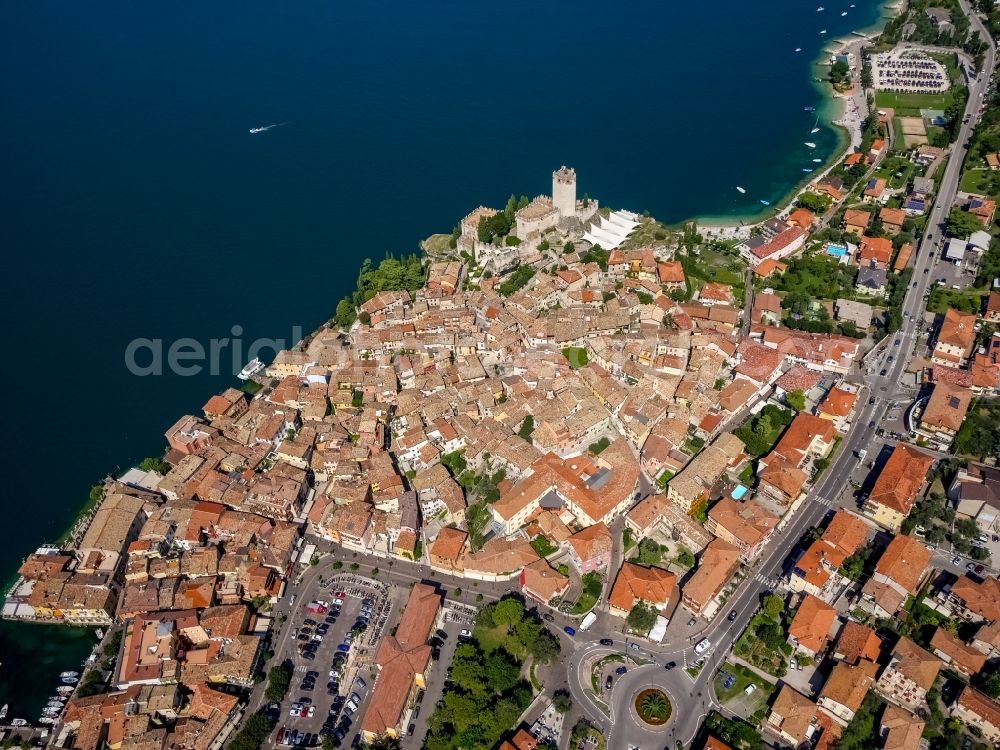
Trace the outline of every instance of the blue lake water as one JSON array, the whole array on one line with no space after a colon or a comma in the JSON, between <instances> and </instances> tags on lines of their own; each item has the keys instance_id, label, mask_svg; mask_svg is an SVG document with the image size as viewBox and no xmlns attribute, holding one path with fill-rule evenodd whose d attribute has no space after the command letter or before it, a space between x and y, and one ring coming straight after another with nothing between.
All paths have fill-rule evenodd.
<instances>
[{"instance_id":1,"label":"blue lake water","mask_svg":"<svg viewBox=\"0 0 1000 750\"><path fill-rule=\"evenodd\" d=\"M8 337L6 425L13 440L0 455L6 543L0 548L0 568L9 574L36 543L59 536L98 479L164 447L163 432L180 414L197 410L211 392L231 383L229 375L134 377L124 366L123 352L135 338L210 341L240 326L247 342L257 337L291 338L293 325L309 330L331 315L337 300L351 289L362 257L413 251L420 237L450 228L477 204L502 204L508 195L549 192L551 171L563 163L577 168L580 192L672 222L694 215L753 213L762 199L775 201L802 177L802 168L834 151L838 135L820 119L821 133L808 134L817 118L802 108L822 105L814 62L829 39L876 23L881 12L872 0L826 0L824 13L805 0L718 0L712 3L569 3L365 2L63 3L35 0L7 6L0 32L0 132L6 157L0 209L5 262L0 299ZM81 643L76 633L60 637L5 624L0 627L0 703L11 702L13 715L33 714L51 689L42 675L7 667L28 664L40 642L78 662ZM255 136L249 127L287 123Z\"/></svg>"}]
</instances>

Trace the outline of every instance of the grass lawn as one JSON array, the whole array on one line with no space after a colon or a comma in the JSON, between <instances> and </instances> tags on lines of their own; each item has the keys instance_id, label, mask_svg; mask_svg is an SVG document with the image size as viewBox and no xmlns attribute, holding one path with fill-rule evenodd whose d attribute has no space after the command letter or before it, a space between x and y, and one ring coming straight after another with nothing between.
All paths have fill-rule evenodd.
<instances>
[{"instance_id":1,"label":"grass lawn","mask_svg":"<svg viewBox=\"0 0 1000 750\"><path fill-rule=\"evenodd\" d=\"M933 286L931 294L927 302L927 310L935 313L944 314L949 307L968 313L977 312L981 309L982 298L988 294L988 290L955 290L948 287Z\"/></svg>"},{"instance_id":2,"label":"grass lawn","mask_svg":"<svg viewBox=\"0 0 1000 750\"><path fill-rule=\"evenodd\" d=\"M472 632L472 636L479 643L479 647L487 653L491 653L502 646L507 647L507 625L501 625L490 628L485 628L478 624Z\"/></svg>"},{"instance_id":3,"label":"grass lawn","mask_svg":"<svg viewBox=\"0 0 1000 750\"><path fill-rule=\"evenodd\" d=\"M433 234L424 240L422 244L426 252L431 255L436 255L445 253L450 251L451 234Z\"/></svg>"},{"instance_id":4,"label":"grass lawn","mask_svg":"<svg viewBox=\"0 0 1000 750\"><path fill-rule=\"evenodd\" d=\"M588 356L586 348L582 347L566 347L561 350L564 356L572 369L577 369L588 365Z\"/></svg>"},{"instance_id":5,"label":"grass lawn","mask_svg":"<svg viewBox=\"0 0 1000 750\"><path fill-rule=\"evenodd\" d=\"M932 109L945 110L952 100L951 90L942 94L914 93L906 93L879 91L875 95L875 101L876 107L885 107L894 108L896 116L920 116L920 109Z\"/></svg>"},{"instance_id":6,"label":"grass lawn","mask_svg":"<svg viewBox=\"0 0 1000 750\"><path fill-rule=\"evenodd\" d=\"M559 548L551 543L545 536L540 534L531 539L529 543L540 557L544 558L551 554L555 553Z\"/></svg>"},{"instance_id":7,"label":"grass lawn","mask_svg":"<svg viewBox=\"0 0 1000 750\"><path fill-rule=\"evenodd\" d=\"M764 680L758 675L742 665L726 662L715 677L714 689L720 701L724 704L734 697L740 694L751 683L756 684L758 689L764 691L768 694L774 690L775 685ZM723 688L726 674L735 675L735 680L732 686L727 689Z\"/></svg>"},{"instance_id":8,"label":"grass lawn","mask_svg":"<svg viewBox=\"0 0 1000 750\"><path fill-rule=\"evenodd\" d=\"M885 160L877 171L876 175L887 180L888 188L897 189L907 185L914 174L916 170L916 166L908 160L900 157L892 157Z\"/></svg>"},{"instance_id":9,"label":"grass lawn","mask_svg":"<svg viewBox=\"0 0 1000 750\"><path fill-rule=\"evenodd\" d=\"M986 168L967 169L962 176L960 187L962 191L974 193L983 194L994 197L1000 196L1000 173L992 172Z\"/></svg>"}]
</instances>

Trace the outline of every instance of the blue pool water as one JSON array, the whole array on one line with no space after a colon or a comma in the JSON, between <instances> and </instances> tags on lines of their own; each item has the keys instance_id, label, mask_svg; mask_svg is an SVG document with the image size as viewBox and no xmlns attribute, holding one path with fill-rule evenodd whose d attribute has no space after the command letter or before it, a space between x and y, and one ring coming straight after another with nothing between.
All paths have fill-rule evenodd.
<instances>
[{"instance_id":1,"label":"blue pool water","mask_svg":"<svg viewBox=\"0 0 1000 750\"><path fill-rule=\"evenodd\" d=\"M826 246L825 252L830 255L839 258L845 257L848 253L847 247L835 246Z\"/></svg>"},{"instance_id":2,"label":"blue pool water","mask_svg":"<svg viewBox=\"0 0 1000 750\"><path fill-rule=\"evenodd\" d=\"M748 492L748 488L742 485L738 485L731 491L731 497L735 500L739 500Z\"/></svg>"}]
</instances>

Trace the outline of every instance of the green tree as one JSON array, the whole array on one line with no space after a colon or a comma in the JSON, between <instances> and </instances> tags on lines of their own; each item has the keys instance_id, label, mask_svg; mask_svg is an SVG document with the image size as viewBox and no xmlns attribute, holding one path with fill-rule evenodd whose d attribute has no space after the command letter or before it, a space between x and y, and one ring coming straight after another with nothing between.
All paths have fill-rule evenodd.
<instances>
[{"instance_id":1,"label":"green tree","mask_svg":"<svg viewBox=\"0 0 1000 750\"><path fill-rule=\"evenodd\" d=\"M800 412L805 409L805 394L800 390L796 390L787 393L785 397L786 403L795 410Z\"/></svg>"},{"instance_id":2,"label":"green tree","mask_svg":"<svg viewBox=\"0 0 1000 750\"><path fill-rule=\"evenodd\" d=\"M160 458L156 457L147 457L140 462L139 467L142 471L152 471L161 474L165 474L170 471L170 466Z\"/></svg>"},{"instance_id":3,"label":"green tree","mask_svg":"<svg viewBox=\"0 0 1000 750\"><path fill-rule=\"evenodd\" d=\"M633 607L630 611L626 619L626 623L634 632L643 633L648 633L652 628L656 621L658 614L657 610L650 605L640 600Z\"/></svg>"},{"instance_id":4,"label":"green tree","mask_svg":"<svg viewBox=\"0 0 1000 750\"><path fill-rule=\"evenodd\" d=\"M496 625L504 625L510 628L517 622L521 620L524 614L524 606L520 601L512 597L499 600L493 607L493 619Z\"/></svg>"},{"instance_id":5,"label":"green tree","mask_svg":"<svg viewBox=\"0 0 1000 750\"><path fill-rule=\"evenodd\" d=\"M958 207L954 207L949 214L947 225L947 231L950 236L955 237L968 237L973 233L983 229L982 225L976 217Z\"/></svg>"},{"instance_id":6,"label":"green tree","mask_svg":"<svg viewBox=\"0 0 1000 750\"><path fill-rule=\"evenodd\" d=\"M681 546L678 550L675 560L678 565L690 568L694 566L696 562L696 559L692 552Z\"/></svg>"},{"instance_id":7,"label":"green tree","mask_svg":"<svg viewBox=\"0 0 1000 750\"><path fill-rule=\"evenodd\" d=\"M558 657L561 650L561 646L556 636L547 629L542 629L539 634L537 639L531 650L531 654L536 662L542 664L548 664Z\"/></svg>"},{"instance_id":8,"label":"green tree","mask_svg":"<svg viewBox=\"0 0 1000 750\"><path fill-rule=\"evenodd\" d=\"M528 414L524 418L518 431L518 435L527 442L531 443L531 436L535 428L534 420L532 415Z\"/></svg>"},{"instance_id":9,"label":"green tree","mask_svg":"<svg viewBox=\"0 0 1000 750\"><path fill-rule=\"evenodd\" d=\"M785 603L782 597L773 594L769 594L764 597L762 604L762 610L766 616L772 620L780 620L781 615L785 608Z\"/></svg>"},{"instance_id":10,"label":"green tree","mask_svg":"<svg viewBox=\"0 0 1000 750\"><path fill-rule=\"evenodd\" d=\"M670 716L670 705L665 695L658 691L648 693L643 697L638 706L639 713L643 718L661 721L665 721Z\"/></svg>"},{"instance_id":11,"label":"green tree","mask_svg":"<svg viewBox=\"0 0 1000 750\"><path fill-rule=\"evenodd\" d=\"M552 705L558 713L563 714L568 713L571 709L573 704L569 692L563 689L559 689L553 695Z\"/></svg>"},{"instance_id":12,"label":"green tree","mask_svg":"<svg viewBox=\"0 0 1000 750\"><path fill-rule=\"evenodd\" d=\"M337 305L333 322L335 326L344 329L349 328L356 321L356 311L354 305L346 298L339 301Z\"/></svg>"},{"instance_id":13,"label":"green tree","mask_svg":"<svg viewBox=\"0 0 1000 750\"><path fill-rule=\"evenodd\" d=\"M292 671L290 667L286 662L271 668L268 673L268 684L265 693L265 698L270 702L280 702L285 696L289 688L292 675Z\"/></svg>"}]
</instances>

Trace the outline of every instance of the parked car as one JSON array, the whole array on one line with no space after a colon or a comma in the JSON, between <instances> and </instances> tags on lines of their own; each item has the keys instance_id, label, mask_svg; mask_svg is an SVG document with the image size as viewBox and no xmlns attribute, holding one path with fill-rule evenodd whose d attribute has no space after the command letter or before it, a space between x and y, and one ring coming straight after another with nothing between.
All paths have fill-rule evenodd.
<instances>
[{"instance_id":1,"label":"parked car","mask_svg":"<svg viewBox=\"0 0 1000 750\"><path fill-rule=\"evenodd\" d=\"M605 683L605 689L611 689L613 682L613 677L609 674L606 678Z\"/></svg>"},{"instance_id":2,"label":"parked car","mask_svg":"<svg viewBox=\"0 0 1000 750\"><path fill-rule=\"evenodd\" d=\"M706 652L711 646L711 642L707 639L701 639L695 647L695 652L700 655Z\"/></svg>"},{"instance_id":3,"label":"parked car","mask_svg":"<svg viewBox=\"0 0 1000 750\"><path fill-rule=\"evenodd\" d=\"M744 690L745 695L751 695L756 691L757 687L754 683L750 683Z\"/></svg>"},{"instance_id":4,"label":"parked car","mask_svg":"<svg viewBox=\"0 0 1000 750\"><path fill-rule=\"evenodd\" d=\"M471 631L470 631L466 629L462 629L459 634L460 637L465 638L470 638L472 635Z\"/></svg>"},{"instance_id":5,"label":"parked car","mask_svg":"<svg viewBox=\"0 0 1000 750\"><path fill-rule=\"evenodd\" d=\"M626 674L627 671L627 667L623 666L619 666L616 670L616 675L620 676Z\"/></svg>"},{"instance_id":6,"label":"parked car","mask_svg":"<svg viewBox=\"0 0 1000 750\"><path fill-rule=\"evenodd\" d=\"M730 621L734 621L736 619L738 615L738 611L736 610L732 610L729 614L727 619Z\"/></svg>"},{"instance_id":7,"label":"parked car","mask_svg":"<svg viewBox=\"0 0 1000 750\"><path fill-rule=\"evenodd\" d=\"M601 646L613 646L613 640L609 638L602 638L599 642Z\"/></svg>"},{"instance_id":8,"label":"parked car","mask_svg":"<svg viewBox=\"0 0 1000 750\"><path fill-rule=\"evenodd\" d=\"M629 643L628 645L628 649L634 651L638 651L641 649L640 648L639 644L635 643Z\"/></svg>"},{"instance_id":9,"label":"parked car","mask_svg":"<svg viewBox=\"0 0 1000 750\"><path fill-rule=\"evenodd\" d=\"M677 665L675 661L670 661L664 665L665 669L669 671L670 670L676 667Z\"/></svg>"},{"instance_id":10,"label":"parked car","mask_svg":"<svg viewBox=\"0 0 1000 750\"><path fill-rule=\"evenodd\" d=\"M566 634L570 636L575 636L576 632L576 631L573 627L569 626L565 626L563 629Z\"/></svg>"}]
</instances>

